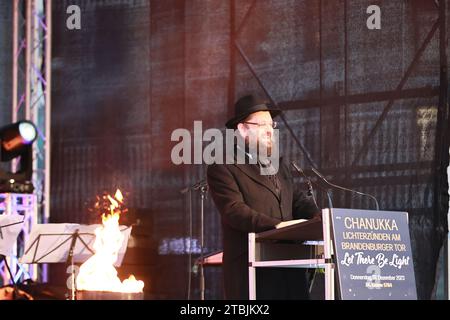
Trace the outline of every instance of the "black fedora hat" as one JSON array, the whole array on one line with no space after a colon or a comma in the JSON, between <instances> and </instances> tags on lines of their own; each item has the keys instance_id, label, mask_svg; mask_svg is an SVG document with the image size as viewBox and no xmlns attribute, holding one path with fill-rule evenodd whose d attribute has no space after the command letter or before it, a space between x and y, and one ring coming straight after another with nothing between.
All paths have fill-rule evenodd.
<instances>
[{"instance_id":1,"label":"black fedora hat","mask_svg":"<svg viewBox=\"0 0 450 320\"><path fill-rule=\"evenodd\" d=\"M226 127L232 129L236 128L237 124L246 118L251 114L260 111L269 111L272 117L273 118L280 114L282 110L272 108L272 105L267 101L260 99L256 98L252 95L247 95L240 98L235 104L235 116L231 119L226 122Z\"/></svg>"}]
</instances>

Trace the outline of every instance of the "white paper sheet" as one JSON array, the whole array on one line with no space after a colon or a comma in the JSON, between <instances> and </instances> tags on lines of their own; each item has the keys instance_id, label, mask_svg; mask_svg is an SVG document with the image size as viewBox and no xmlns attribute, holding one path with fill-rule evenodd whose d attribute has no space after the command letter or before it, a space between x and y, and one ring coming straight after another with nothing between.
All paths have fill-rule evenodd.
<instances>
[{"instance_id":1,"label":"white paper sheet","mask_svg":"<svg viewBox=\"0 0 450 320\"><path fill-rule=\"evenodd\" d=\"M309 220L305 219L298 219L296 220L291 220L280 222L280 223L276 225L276 229L278 229L289 226L295 224L301 223Z\"/></svg>"},{"instance_id":2,"label":"white paper sheet","mask_svg":"<svg viewBox=\"0 0 450 320\"><path fill-rule=\"evenodd\" d=\"M13 254L12 250L23 225L24 216L16 214L12 215L0 215L0 254L2 255L9 256Z\"/></svg>"}]
</instances>

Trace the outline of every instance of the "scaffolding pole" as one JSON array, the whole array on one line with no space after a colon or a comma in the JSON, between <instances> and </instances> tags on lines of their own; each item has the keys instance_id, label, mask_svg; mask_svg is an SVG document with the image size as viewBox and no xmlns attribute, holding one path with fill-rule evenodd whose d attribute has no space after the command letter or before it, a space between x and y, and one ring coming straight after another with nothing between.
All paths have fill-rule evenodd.
<instances>
[{"instance_id":1,"label":"scaffolding pole","mask_svg":"<svg viewBox=\"0 0 450 320\"><path fill-rule=\"evenodd\" d=\"M33 224L49 222L50 190L50 135L51 119L50 115L51 107L51 49L52 27L51 18L52 0L14 0L13 7L13 40L12 101L12 121L29 120L35 124L38 130L38 137L33 146L33 173L32 180L36 197L37 215ZM48 281L46 265L35 266L34 280L44 282ZM13 163L13 171L18 163Z\"/></svg>"}]
</instances>

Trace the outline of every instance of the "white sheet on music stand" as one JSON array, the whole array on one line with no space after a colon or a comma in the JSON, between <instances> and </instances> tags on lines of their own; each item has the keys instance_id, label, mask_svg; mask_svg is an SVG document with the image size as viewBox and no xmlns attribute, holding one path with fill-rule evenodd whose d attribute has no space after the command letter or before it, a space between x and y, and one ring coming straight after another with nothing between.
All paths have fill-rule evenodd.
<instances>
[{"instance_id":1,"label":"white sheet on music stand","mask_svg":"<svg viewBox=\"0 0 450 320\"><path fill-rule=\"evenodd\" d=\"M22 228L24 218L25 217L17 214L12 215L0 215L0 226L10 225L11 224L15 224L10 226L4 227L1 229L0 240L0 254L5 256L9 256L13 254L13 249L16 242L19 234Z\"/></svg>"},{"instance_id":2,"label":"white sheet on music stand","mask_svg":"<svg viewBox=\"0 0 450 320\"><path fill-rule=\"evenodd\" d=\"M21 263L66 263L71 243L70 235L78 229L79 236L88 246L92 251L95 240L95 228L102 226L99 224L91 225L69 224L38 224L34 226L26 244L25 253L20 260ZM74 263L83 263L93 255L78 238L74 250ZM115 266L119 267L123 261L132 227L120 226L121 231L124 237ZM35 241L41 234L39 244ZM57 248L63 241L63 245Z\"/></svg>"}]
</instances>

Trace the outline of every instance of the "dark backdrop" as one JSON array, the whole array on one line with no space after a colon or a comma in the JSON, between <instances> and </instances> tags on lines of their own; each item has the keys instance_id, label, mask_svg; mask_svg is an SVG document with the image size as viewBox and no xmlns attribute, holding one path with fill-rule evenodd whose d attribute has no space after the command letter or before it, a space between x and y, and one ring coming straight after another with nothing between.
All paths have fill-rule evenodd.
<instances>
[{"instance_id":1,"label":"dark backdrop","mask_svg":"<svg viewBox=\"0 0 450 320\"><path fill-rule=\"evenodd\" d=\"M201 165L173 165L170 159L172 131L177 128L193 129L193 120L203 120L203 128L222 127L232 113L232 102L239 96L249 91L265 94L263 88L285 111L288 127L282 123L283 155L296 161L309 172L311 161L333 182L376 195L382 209L408 211L419 298L429 299L434 283L435 264L446 230L446 214L447 210L445 165L448 159L447 127L444 78L440 79L440 66L446 62L445 46L440 46L439 9L434 1L325 1L321 0L237 1L210 0L92 1L56 1L53 11L53 73L51 222L91 222L96 220L87 210L88 202L104 191L113 192L117 186L127 193L130 210L127 222L137 222L121 274L133 273L145 280L148 297L177 299L198 298L198 277L189 273L199 250L199 194L192 193L192 215L190 215L188 197L180 193L181 189L204 178L205 167ZM205 206L205 251L209 253L221 249L221 235L219 215L208 197ZM206 298L222 299L221 268L206 268ZM368 199L334 192L334 204L339 207L374 208ZM81 30L67 30L66 6L77 3L81 9ZM382 9L381 30L368 30L366 8L377 3ZM67 276L61 267L52 266L51 282L64 283ZM294 135L310 155L310 162L295 141ZM443 16L449 17L448 2ZM190 274L192 279L190 292L188 288Z\"/></svg>"}]
</instances>

